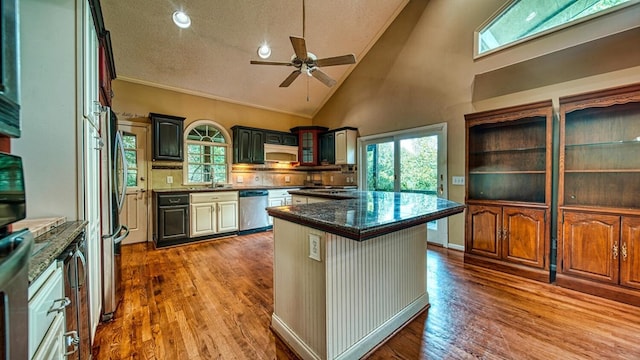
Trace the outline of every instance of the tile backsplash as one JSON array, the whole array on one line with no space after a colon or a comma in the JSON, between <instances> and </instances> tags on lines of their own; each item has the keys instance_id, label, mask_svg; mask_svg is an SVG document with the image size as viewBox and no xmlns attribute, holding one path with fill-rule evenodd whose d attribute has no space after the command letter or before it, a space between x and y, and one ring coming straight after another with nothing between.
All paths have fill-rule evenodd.
<instances>
[{"instance_id":1,"label":"tile backsplash","mask_svg":"<svg viewBox=\"0 0 640 360\"><path fill-rule=\"evenodd\" d=\"M287 169L266 169L237 166L231 171L229 181L234 187L277 186L303 186L312 184L330 186L353 186L357 185L356 172L348 168L327 170L306 171ZM183 184L183 173L182 169L156 169L151 170L151 183L152 189L175 189L189 187Z\"/></svg>"}]
</instances>

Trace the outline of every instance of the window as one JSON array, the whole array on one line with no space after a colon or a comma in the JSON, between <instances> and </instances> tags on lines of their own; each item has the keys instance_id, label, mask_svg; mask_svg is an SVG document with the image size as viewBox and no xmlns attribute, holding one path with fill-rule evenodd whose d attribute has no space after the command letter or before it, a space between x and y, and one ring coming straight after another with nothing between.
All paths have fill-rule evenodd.
<instances>
[{"instance_id":1,"label":"window","mask_svg":"<svg viewBox=\"0 0 640 360\"><path fill-rule=\"evenodd\" d=\"M359 149L363 162L359 167L359 183L362 190L380 191L410 192L436 195L443 198L447 198L447 165L446 124L443 123L383 134L373 135L360 138ZM447 218L428 223L427 228L429 241L445 246L448 242Z\"/></svg>"},{"instance_id":2,"label":"window","mask_svg":"<svg viewBox=\"0 0 640 360\"><path fill-rule=\"evenodd\" d=\"M137 144L137 139L136 135L128 132L122 132L122 141L124 149L124 153L127 164L127 172L126 187L134 187L138 186L137 180L138 178Z\"/></svg>"},{"instance_id":3,"label":"window","mask_svg":"<svg viewBox=\"0 0 640 360\"><path fill-rule=\"evenodd\" d=\"M520 42L580 22L639 2L639 0L514 0L505 6L476 32L476 55L482 55Z\"/></svg>"},{"instance_id":4,"label":"window","mask_svg":"<svg viewBox=\"0 0 640 360\"><path fill-rule=\"evenodd\" d=\"M218 125L211 121L202 120L195 122L188 127L186 131L185 142L186 151L185 178L185 183L192 184L226 183L228 178L229 160L229 147L228 134Z\"/></svg>"}]
</instances>

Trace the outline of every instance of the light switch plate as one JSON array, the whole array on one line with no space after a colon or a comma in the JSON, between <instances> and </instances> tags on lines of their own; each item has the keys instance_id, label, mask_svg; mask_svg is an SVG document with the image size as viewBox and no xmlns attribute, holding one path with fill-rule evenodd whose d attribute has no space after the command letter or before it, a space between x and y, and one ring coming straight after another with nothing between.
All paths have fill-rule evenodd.
<instances>
[{"instance_id":1,"label":"light switch plate","mask_svg":"<svg viewBox=\"0 0 640 360\"><path fill-rule=\"evenodd\" d=\"M285 180L286 183L289 183L291 181L290 176L285 176L284 180Z\"/></svg>"},{"instance_id":2,"label":"light switch plate","mask_svg":"<svg viewBox=\"0 0 640 360\"><path fill-rule=\"evenodd\" d=\"M243 183L243 176L237 176L237 180L236 178L237 183Z\"/></svg>"},{"instance_id":3,"label":"light switch plate","mask_svg":"<svg viewBox=\"0 0 640 360\"><path fill-rule=\"evenodd\" d=\"M320 236L315 234L309 234L309 258L313 259L317 261L321 261L320 254Z\"/></svg>"},{"instance_id":4,"label":"light switch plate","mask_svg":"<svg viewBox=\"0 0 640 360\"><path fill-rule=\"evenodd\" d=\"M452 176L452 185L465 185L465 180L464 176Z\"/></svg>"},{"instance_id":5,"label":"light switch plate","mask_svg":"<svg viewBox=\"0 0 640 360\"><path fill-rule=\"evenodd\" d=\"M166 183L168 184L172 184L173 182L173 176L167 176L166 179Z\"/></svg>"}]
</instances>

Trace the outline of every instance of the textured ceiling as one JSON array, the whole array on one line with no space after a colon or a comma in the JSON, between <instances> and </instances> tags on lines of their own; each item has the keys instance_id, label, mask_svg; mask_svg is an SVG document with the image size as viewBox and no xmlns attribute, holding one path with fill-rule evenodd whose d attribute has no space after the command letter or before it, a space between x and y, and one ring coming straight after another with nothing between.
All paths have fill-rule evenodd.
<instances>
[{"instance_id":1,"label":"textured ceiling","mask_svg":"<svg viewBox=\"0 0 640 360\"><path fill-rule=\"evenodd\" d=\"M357 64L321 68L338 83L330 89L312 77L300 76L287 88L280 88L279 84L288 76L293 68L282 66L250 65L250 60L259 60L256 50L264 41L272 47L271 61L289 61L293 53L289 35L302 36L302 0L119 0L101 0L106 29L110 30L117 74L119 79L189 92L218 99L309 117L313 116L331 96ZM406 0L306 0L305 38L308 50L321 58L353 53L359 61L409 1ZM191 16L192 24L189 29L180 29L173 24L171 16L174 11L181 9Z\"/></svg>"}]
</instances>

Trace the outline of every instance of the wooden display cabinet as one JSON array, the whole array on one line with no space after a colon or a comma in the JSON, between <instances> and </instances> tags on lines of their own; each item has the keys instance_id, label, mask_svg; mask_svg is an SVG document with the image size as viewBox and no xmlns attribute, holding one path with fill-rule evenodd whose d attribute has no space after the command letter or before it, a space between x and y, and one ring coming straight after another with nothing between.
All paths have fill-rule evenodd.
<instances>
[{"instance_id":1,"label":"wooden display cabinet","mask_svg":"<svg viewBox=\"0 0 640 360\"><path fill-rule=\"evenodd\" d=\"M466 202L468 206L466 215L465 262L495 269L545 282L549 281L550 226L552 135L553 110L551 100L526 105L465 115L467 152L466 161Z\"/></svg>"},{"instance_id":2,"label":"wooden display cabinet","mask_svg":"<svg viewBox=\"0 0 640 360\"><path fill-rule=\"evenodd\" d=\"M640 84L631 86L594 92L560 99L560 135L558 205L558 263L557 285L640 306Z\"/></svg>"}]
</instances>

